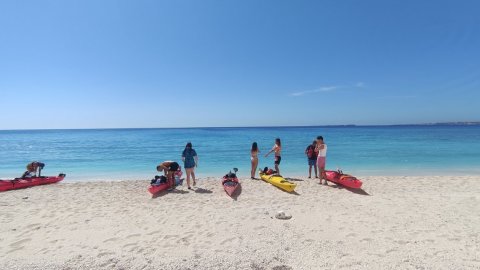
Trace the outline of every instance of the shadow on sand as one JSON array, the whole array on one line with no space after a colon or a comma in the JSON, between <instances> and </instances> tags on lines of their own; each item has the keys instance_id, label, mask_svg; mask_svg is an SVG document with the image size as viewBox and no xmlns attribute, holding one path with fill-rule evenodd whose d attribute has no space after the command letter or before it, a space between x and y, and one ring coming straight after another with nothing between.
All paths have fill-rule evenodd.
<instances>
[{"instance_id":1,"label":"shadow on sand","mask_svg":"<svg viewBox=\"0 0 480 270\"><path fill-rule=\"evenodd\" d=\"M175 189L171 191L167 191L165 190L160 192L154 195L152 195L152 199L154 199L156 198L165 196L167 194L186 194L190 192L188 191L181 190Z\"/></svg>"},{"instance_id":2,"label":"shadow on sand","mask_svg":"<svg viewBox=\"0 0 480 270\"><path fill-rule=\"evenodd\" d=\"M371 195L362 189L355 189L347 187L333 183L329 182L329 185L327 187L339 189L344 189L356 194L367 196L371 196ZM324 186L326 185L320 184L318 184Z\"/></svg>"},{"instance_id":3,"label":"shadow on sand","mask_svg":"<svg viewBox=\"0 0 480 270\"><path fill-rule=\"evenodd\" d=\"M299 196L300 194L295 191L289 192L276 186L272 185L274 187L282 191L282 192L286 192L285 193Z\"/></svg>"},{"instance_id":4,"label":"shadow on sand","mask_svg":"<svg viewBox=\"0 0 480 270\"><path fill-rule=\"evenodd\" d=\"M240 183L238 187L232 195L231 198L235 201L237 201L238 197L241 195L242 191L242 186Z\"/></svg>"},{"instance_id":5,"label":"shadow on sand","mask_svg":"<svg viewBox=\"0 0 480 270\"><path fill-rule=\"evenodd\" d=\"M214 192L212 191L207 189L201 188L197 188L193 191L196 193L201 194L210 194Z\"/></svg>"},{"instance_id":6,"label":"shadow on sand","mask_svg":"<svg viewBox=\"0 0 480 270\"><path fill-rule=\"evenodd\" d=\"M285 178L285 180L292 181L296 181L294 182L299 181L304 181L304 180L296 178Z\"/></svg>"},{"instance_id":7,"label":"shadow on sand","mask_svg":"<svg viewBox=\"0 0 480 270\"><path fill-rule=\"evenodd\" d=\"M353 193L366 196L371 196L371 195L362 189L354 189L346 187L344 188L347 190L348 190Z\"/></svg>"}]
</instances>

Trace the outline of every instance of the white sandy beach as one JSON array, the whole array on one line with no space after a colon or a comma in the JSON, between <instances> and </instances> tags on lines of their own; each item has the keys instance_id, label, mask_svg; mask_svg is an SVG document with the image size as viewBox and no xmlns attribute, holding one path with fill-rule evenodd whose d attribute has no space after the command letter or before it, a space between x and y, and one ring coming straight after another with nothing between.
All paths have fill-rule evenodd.
<instances>
[{"instance_id":1,"label":"white sandy beach","mask_svg":"<svg viewBox=\"0 0 480 270\"><path fill-rule=\"evenodd\" d=\"M176 191L153 199L147 192L148 181L65 183L0 193L0 269L273 269L277 270L296 269L480 269L480 176L448 177L423 177L364 177L364 194L337 188L318 185L318 180L301 179L298 183L297 194L288 194L262 181L243 180L241 193L236 201L226 196L217 179L200 179L196 192L188 191L185 186ZM278 220L274 216L281 209L294 217L289 220Z\"/></svg>"}]
</instances>

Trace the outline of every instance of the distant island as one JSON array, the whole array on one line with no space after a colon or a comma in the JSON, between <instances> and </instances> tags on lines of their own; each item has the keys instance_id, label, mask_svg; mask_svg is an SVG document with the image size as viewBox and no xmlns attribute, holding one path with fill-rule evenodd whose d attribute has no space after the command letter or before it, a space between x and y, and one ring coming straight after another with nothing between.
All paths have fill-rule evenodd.
<instances>
[{"instance_id":1,"label":"distant island","mask_svg":"<svg viewBox=\"0 0 480 270\"><path fill-rule=\"evenodd\" d=\"M320 127L380 127L384 126L388 127L403 126L480 126L480 121L464 121L460 122L442 122L428 123L406 124L396 124L374 125L357 125L353 124L341 125L333 125L317 126Z\"/></svg>"},{"instance_id":2,"label":"distant island","mask_svg":"<svg viewBox=\"0 0 480 270\"><path fill-rule=\"evenodd\" d=\"M476 125L480 125L480 121L468 121L466 122L444 122L432 123L416 124L419 125L424 125L441 126L462 126L469 125L467 126Z\"/></svg>"}]
</instances>

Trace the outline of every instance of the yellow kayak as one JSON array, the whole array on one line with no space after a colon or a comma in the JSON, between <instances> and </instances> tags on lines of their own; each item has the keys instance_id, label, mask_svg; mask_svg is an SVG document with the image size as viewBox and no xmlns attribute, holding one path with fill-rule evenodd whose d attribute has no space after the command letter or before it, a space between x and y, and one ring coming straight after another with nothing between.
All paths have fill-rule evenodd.
<instances>
[{"instance_id":1,"label":"yellow kayak","mask_svg":"<svg viewBox=\"0 0 480 270\"><path fill-rule=\"evenodd\" d=\"M285 180L282 176L278 175L267 175L261 172L260 175L261 179L275 186L288 192L291 192L295 190L296 184L287 180Z\"/></svg>"}]
</instances>

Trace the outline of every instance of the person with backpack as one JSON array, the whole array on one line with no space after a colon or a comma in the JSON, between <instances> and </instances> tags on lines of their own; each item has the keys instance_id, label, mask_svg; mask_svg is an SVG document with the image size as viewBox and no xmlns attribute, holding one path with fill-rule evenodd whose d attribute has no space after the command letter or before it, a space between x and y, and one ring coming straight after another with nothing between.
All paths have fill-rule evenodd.
<instances>
[{"instance_id":1,"label":"person with backpack","mask_svg":"<svg viewBox=\"0 0 480 270\"><path fill-rule=\"evenodd\" d=\"M316 162L317 160L317 156L318 152L316 152L316 141L312 141L314 142L306 147L305 153L308 159L309 170L309 174L308 178L311 178L312 172L312 167L314 168L315 176L315 178L318 178L317 171L317 166Z\"/></svg>"}]
</instances>

